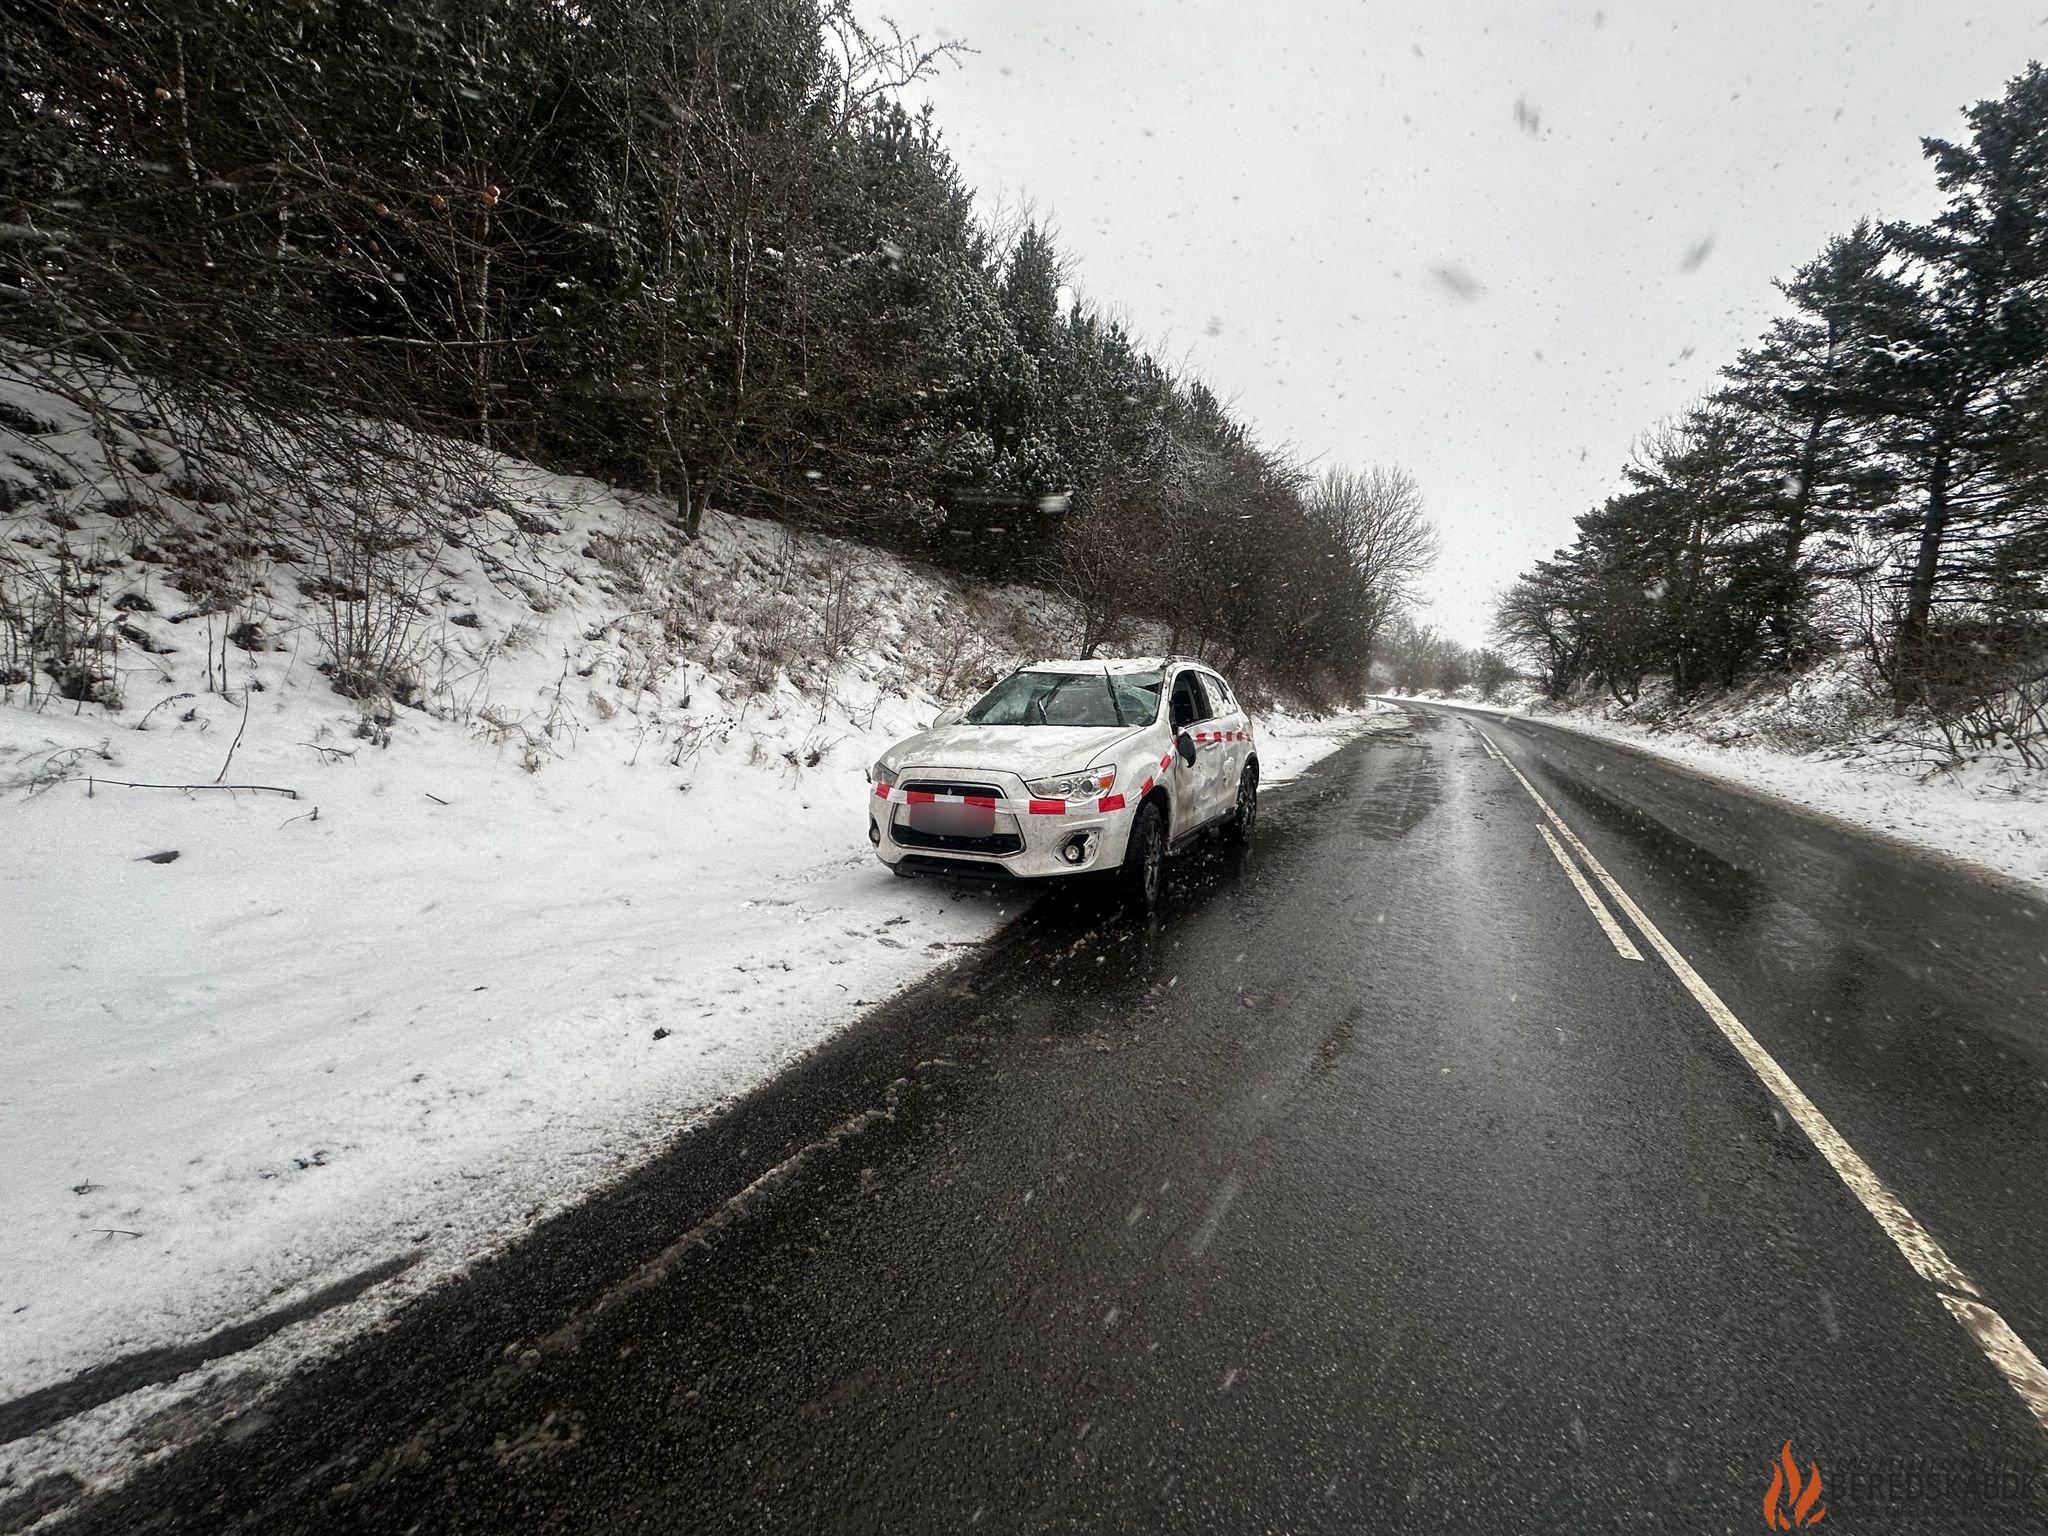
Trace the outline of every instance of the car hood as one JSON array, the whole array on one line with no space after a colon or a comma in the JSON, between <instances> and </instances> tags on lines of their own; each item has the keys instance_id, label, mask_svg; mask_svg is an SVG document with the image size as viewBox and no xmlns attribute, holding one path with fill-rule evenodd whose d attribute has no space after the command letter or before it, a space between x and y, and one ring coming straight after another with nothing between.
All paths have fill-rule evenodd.
<instances>
[{"instance_id":1,"label":"car hood","mask_svg":"<svg viewBox=\"0 0 2048 1536\"><path fill-rule=\"evenodd\" d=\"M1093 767L1114 746L1138 734L1145 727L979 726L962 723L929 729L894 745L880 760L890 769L913 767L1004 770L1029 778Z\"/></svg>"}]
</instances>

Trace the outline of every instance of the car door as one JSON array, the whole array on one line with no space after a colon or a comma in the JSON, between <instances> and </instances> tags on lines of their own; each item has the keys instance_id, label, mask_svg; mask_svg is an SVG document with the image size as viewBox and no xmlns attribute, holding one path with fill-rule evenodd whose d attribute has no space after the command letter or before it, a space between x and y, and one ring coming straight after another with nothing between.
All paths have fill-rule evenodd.
<instances>
[{"instance_id":1,"label":"car door","mask_svg":"<svg viewBox=\"0 0 2048 1536\"><path fill-rule=\"evenodd\" d=\"M1226 813L1234 799L1235 779L1227 777L1229 744L1221 716L1225 694L1212 675L1198 668L1190 668L1190 674L1201 694L1200 715L1190 732L1197 746L1200 806L1199 821L1206 823Z\"/></svg>"},{"instance_id":2,"label":"car door","mask_svg":"<svg viewBox=\"0 0 2048 1536\"><path fill-rule=\"evenodd\" d=\"M1174 743L1170 777L1176 810L1173 832L1179 835L1209 821L1215 815L1214 786L1215 749L1208 740L1211 705L1194 668L1182 668L1174 674L1170 688L1169 717ZM1192 763L1181 756L1178 744L1184 736L1193 744L1194 754Z\"/></svg>"},{"instance_id":3,"label":"car door","mask_svg":"<svg viewBox=\"0 0 2048 1536\"><path fill-rule=\"evenodd\" d=\"M1234 807L1238 783L1251 752L1249 719L1226 683L1217 674L1202 672L1202 679L1211 702L1215 725L1221 728L1223 747L1219 769L1219 790L1222 797L1218 813Z\"/></svg>"}]
</instances>

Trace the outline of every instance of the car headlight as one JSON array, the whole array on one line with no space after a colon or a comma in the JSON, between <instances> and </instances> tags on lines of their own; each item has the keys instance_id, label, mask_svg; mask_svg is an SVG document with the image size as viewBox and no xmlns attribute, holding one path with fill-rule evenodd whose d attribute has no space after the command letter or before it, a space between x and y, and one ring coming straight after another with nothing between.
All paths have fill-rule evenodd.
<instances>
[{"instance_id":1,"label":"car headlight","mask_svg":"<svg viewBox=\"0 0 2048 1536\"><path fill-rule=\"evenodd\" d=\"M893 787L897 779L897 771L881 761L877 761L871 768L868 775L870 782L880 787Z\"/></svg>"},{"instance_id":2,"label":"car headlight","mask_svg":"<svg viewBox=\"0 0 2048 1536\"><path fill-rule=\"evenodd\" d=\"M1056 776L1028 782L1027 786L1033 797L1053 799L1083 799L1100 797L1112 791L1117 777L1115 767L1097 767L1082 772Z\"/></svg>"}]
</instances>

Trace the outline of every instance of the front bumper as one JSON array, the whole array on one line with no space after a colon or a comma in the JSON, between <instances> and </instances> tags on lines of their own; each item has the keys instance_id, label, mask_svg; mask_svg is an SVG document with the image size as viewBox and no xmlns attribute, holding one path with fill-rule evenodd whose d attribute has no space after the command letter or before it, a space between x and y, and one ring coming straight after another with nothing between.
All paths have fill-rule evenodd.
<instances>
[{"instance_id":1,"label":"front bumper","mask_svg":"<svg viewBox=\"0 0 2048 1536\"><path fill-rule=\"evenodd\" d=\"M903 769L893 789L874 785L869 796L870 836L879 857L887 864L922 871L1003 879L1039 879L1113 869L1121 865L1136 803L1116 796L1090 802L1053 802L1033 799L1025 782L1013 774L932 766ZM976 839L937 839L909 828L910 796L932 794L943 803L949 790L994 791L993 795L959 796L970 804L993 799L996 846L1013 851L990 851ZM1083 856L1070 859L1065 851L1078 842Z\"/></svg>"}]
</instances>

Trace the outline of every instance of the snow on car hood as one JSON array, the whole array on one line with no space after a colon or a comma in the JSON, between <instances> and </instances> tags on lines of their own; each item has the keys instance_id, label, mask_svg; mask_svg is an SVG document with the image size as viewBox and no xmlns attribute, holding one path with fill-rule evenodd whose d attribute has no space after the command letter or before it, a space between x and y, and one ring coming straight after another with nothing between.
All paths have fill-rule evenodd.
<instances>
[{"instance_id":1,"label":"snow on car hood","mask_svg":"<svg viewBox=\"0 0 2048 1536\"><path fill-rule=\"evenodd\" d=\"M880 760L888 769L919 768L999 769L1030 778L1091 767L1114 746L1137 734L1145 727L981 726L963 723L931 728L894 745Z\"/></svg>"}]
</instances>

